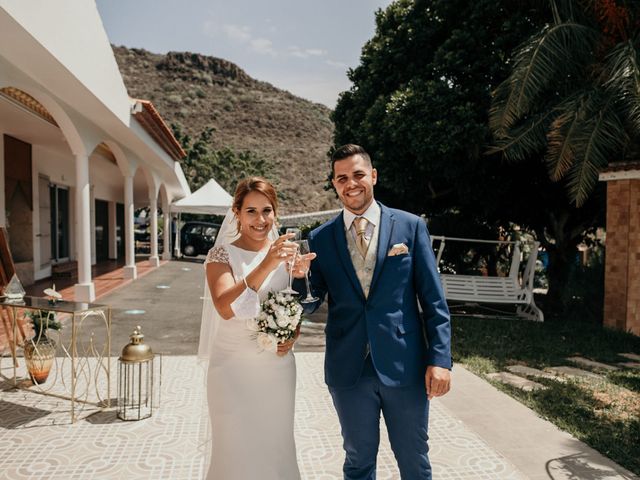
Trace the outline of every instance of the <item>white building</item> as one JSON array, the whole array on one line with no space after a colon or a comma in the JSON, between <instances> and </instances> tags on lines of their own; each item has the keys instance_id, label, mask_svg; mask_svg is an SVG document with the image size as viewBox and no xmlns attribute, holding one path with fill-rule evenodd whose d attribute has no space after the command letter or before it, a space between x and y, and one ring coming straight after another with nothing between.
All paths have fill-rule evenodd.
<instances>
[{"instance_id":1,"label":"white building","mask_svg":"<svg viewBox=\"0 0 640 480\"><path fill-rule=\"evenodd\" d=\"M26 284L50 276L53 265L70 262L77 269L76 300L89 302L95 298L90 266L101 260L126 257L126 276L136 278L134 243L134 208L149 206L151 213L151 263L158 264L157 225L157 206L161 207L168 226L168 206L174 200L190 193L178 160L185 154L151 103L132 99L128 95L94 1L90 0L0 0L0 226L7 229L12 254L19 277ZM170 229L166 227L164 255L170 257Z\"/></svg>"}]
</instances>

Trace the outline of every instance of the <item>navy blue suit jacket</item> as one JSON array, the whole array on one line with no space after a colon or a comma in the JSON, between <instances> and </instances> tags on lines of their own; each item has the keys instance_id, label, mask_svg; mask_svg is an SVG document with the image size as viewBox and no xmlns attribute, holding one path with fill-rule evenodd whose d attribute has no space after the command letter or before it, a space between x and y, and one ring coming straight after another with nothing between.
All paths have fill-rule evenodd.
<instances>
[{"instance_id":1,"label":"navy blue suit jacket","mask_svg":"<svg viewBox=\"0 0 640 480\"><path fill-rule=\"evenodd\" d=\"M325 379L329 387L338 388L353 386L361 375L368 343L374 367L384 385L397 387L424 383L424 374L428 364L451 369L450 339L451 335L450 317L425 222L418 216L381 205L381 215L376 263L368 298L364 296L349 254L342 213L311 232L309 237L310 249L318 255L311 265L312 288L322 302L328 294L328 315L326 332ZM387 256L392 245L403 243L408 247L407 255ZM424 312L419 312L418 301Z\"/></svg>"}]
</instances>

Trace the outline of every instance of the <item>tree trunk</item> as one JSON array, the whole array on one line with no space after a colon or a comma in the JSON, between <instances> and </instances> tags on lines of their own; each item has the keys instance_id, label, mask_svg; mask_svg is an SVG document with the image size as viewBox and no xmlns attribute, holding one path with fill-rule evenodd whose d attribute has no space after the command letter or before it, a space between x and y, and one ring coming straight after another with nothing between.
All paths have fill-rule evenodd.
<instances>
[{"instance_id":1,"label":"tree trunk","mask_svg":"<svg viewBox=\"0 0 640 480\"><path fill-rule=\"evenodd\" d=\"M565 315L570 307L570 303L567 298L564 291L567 287L572 266L577 260L577 247L589 225L576 222L576 215L571 215L567 210L556 212L550 212L549 234L556 242L544 242L549 256L549 262L547 270L548 290L544 303L545 307L545 316L554 317L561 317Z\"/></svg>"}]
</instances>

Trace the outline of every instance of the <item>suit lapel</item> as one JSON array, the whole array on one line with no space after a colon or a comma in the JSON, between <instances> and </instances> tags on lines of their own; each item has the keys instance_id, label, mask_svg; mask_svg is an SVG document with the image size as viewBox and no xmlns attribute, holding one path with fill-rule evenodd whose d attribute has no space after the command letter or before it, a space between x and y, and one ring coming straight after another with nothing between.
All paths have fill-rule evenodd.
<instances>
[{"instance_id":1,"label":"suit lapel","mask_svg":"<svg viewBox=\"0 0 640 480\"><path fill-rule=\"evenodd\" d=\"M333 224L334 238L336 246L336 250L341 264L344 269L347 276L350 280L355 290L364 298L364 293L358 279L349 253L344 226L344 220L342 212L336 219Z\"/></svg>"},{"instance_id":2,"label":"suit lapel","mask_svg":"<svg viewBox=\"0 0 640 480\"><path fill-rule=\"evenodd\" d=\"M371 297L374 288L383 266L387 253L389 250L389 245L395 221L389 209L380 203L381 210L380 223L376 263L372 277L371 284L369 291L369 297Z\"/></svg>"}]
</instances>

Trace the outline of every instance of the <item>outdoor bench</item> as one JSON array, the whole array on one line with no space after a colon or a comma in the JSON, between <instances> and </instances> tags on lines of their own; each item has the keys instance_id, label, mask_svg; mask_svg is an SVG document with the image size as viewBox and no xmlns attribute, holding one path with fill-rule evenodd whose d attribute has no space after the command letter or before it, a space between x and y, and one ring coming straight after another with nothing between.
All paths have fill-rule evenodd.
<instances>
[{"instance_id":1,"label":"outdoor bench","mask_svg":"<svg viewBox=\"0 0 640 480\"><path fill-rule=\"evenodd\" d=\"M441 261L443 252L447 241L459 241L481 243L509 244L513 245L510 270L508 276L487 276L441 273L440 276L446 299L470 304L485 305L495 305L508 304L516 306L516 313L523 318L538 321L544 321L543 312L535 305L533 291L533 282L539 242L534 241L523 272L520 276L520 264L522 255L519 242L493 241L437 236L432 236L432 246L435 241L440 241L436 255L438 266Z\"/></svg>"}]
</instances>

